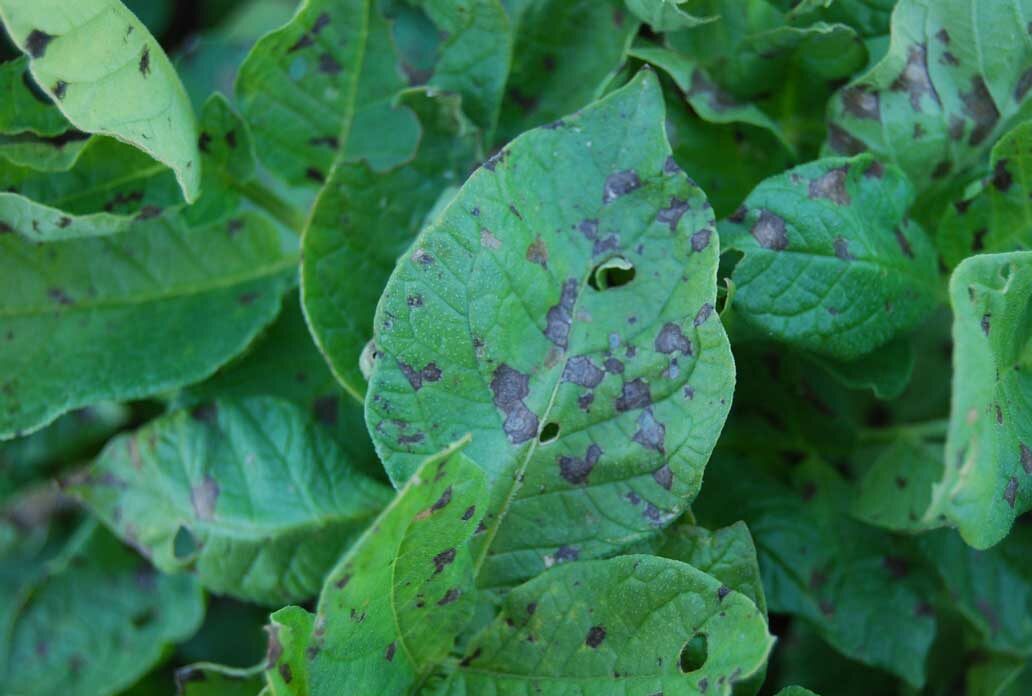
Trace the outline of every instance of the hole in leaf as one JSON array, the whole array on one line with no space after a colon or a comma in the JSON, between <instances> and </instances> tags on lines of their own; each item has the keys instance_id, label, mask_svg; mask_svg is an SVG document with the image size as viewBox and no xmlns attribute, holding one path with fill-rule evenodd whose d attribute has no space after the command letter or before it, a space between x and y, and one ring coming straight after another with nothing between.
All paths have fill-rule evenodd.
<instances>
[{"instance_id":1,"label":"hole in leaf","mask_svg":"<svg viewBox=\"0 0 1032 696\"><path fill-rule=\"evenodd\" d=\"M635 279L636 271L634 265L622 257L613 257L599 264L592 270L588 283L593 289L599 291L626 285Z\"/></svg>"},{"instance_id":2,"label":"hole in leaf","mask_svg":"<svg viewBox=\"0 0 1032 696\"><path fill-rule=\"evenodd\" d=\"M560 429L559 424L554 422L548 422L542 429L539 436L539 442L543 443L548 443L553 441L558 437Z\"/></svg>"},{"instance_id":3,"label":"hole in leaf","mask_svg":"<svg viewBox=\"0 0 1032 696\"><path fill-rule=\"evenodd\" d=\"M679 663L681 671L685 673L691 673L701 668L705 663L708 657L708 641L705 634L699 633L692 637L681 650Z\"/></svg>"},{"instance_id":4,"label":"hole in leaf","mask_svg":"<svg viewBox=\"0 0 1032 696\"><path fill-rule=\"evenodd\" d=\"M173 540L173 552L176 559L182 561L187 560L197 553L199 547L196 540L190 531L184 526L180 526Z\"/></svg>"}]
</instances>

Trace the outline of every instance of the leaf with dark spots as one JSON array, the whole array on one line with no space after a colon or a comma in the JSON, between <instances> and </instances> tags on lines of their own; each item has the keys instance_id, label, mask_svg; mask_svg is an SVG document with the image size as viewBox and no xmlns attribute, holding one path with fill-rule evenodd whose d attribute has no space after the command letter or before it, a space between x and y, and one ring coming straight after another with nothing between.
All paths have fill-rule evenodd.
<instances>
[{"instance_id":1,"label":"leaf with dark spots","mask_svg":"<svg viewBox=\"0 0 1032 696\"><path fill-rule=\"evenodd\" d=\"M907 61L901 73L891 86L891 90L906 92L909 98L911 106L916 112L923 112L922 100L927 96L937 105L941 104L939 97L931 81L927 63L927 49L925 44L913 44L907 50Z\"/></svg>"},{"instance_id":2,"label":"leaf with dark spots","mask_svg":"<svg viewBox=\"0 0 1032 696\"><path fill-rule=\"evenodd\" d=\"M693 327L698 328L704 324L713 314L714 310L714 305L707 303L700 307L693 321Z\"/></svg>"},{"instance_id":3,"label":"leaf with dark spots","mask_svg":"<svg viewBox=\"0 0 1032 696\"><path fill-rule=\"evenodd\" d=\"M571 484L576 485L586 484L589 476L603 453L601 448L597 444L593 444L588 447L583 458L563 455L558 458L558 464L561 477Z\"/></svg>"},{"instance_id":4,"label":"leaf with dark spots","mask_svg":"<svg viewBox=\"0 0 1032 696\"><path fill-rule=\"evenodd\" d=\"M502 601L498 616L477 634L463 652L477 656L472 665L460 664L447 681L447 692L473 694L500 693L512 685L547 684L547 689L583 692L586 684L602 684L591 693L627 693L653 694L658 683L668 692L698 693L696 686L700 679L723 684L729 677L746 680L763 667L773 641L767 633L764 617L746 595L737 592L718 599L719 580L680 561L652 556L628 555L609 560L558 564L538 577L512 590ZM697 633L706 634L710 657L689 675L680 670L680 652Z\"/></svg>"},{"instance_id":5,"label":"leaf with dark spots","mask_svg":"<svg viewBox=\"0 0 1032 696\"><path fill-rule=\"evenodd\" d=\"M669 322L663 325L654 342L654 349L660 353L665 354L671 354L679 352L687 356L693 356L692 342L683 333L681 327L674 323Z\"/></svg>"},{"instance_id":6,"label":"leaf with dark spots","mask_svg":"<svg viewBox=\"0 0 1032 696\"><path fill-rule=\"evenodd\" d=\"M301 600L316 591L339 554L357 538L391 495L386 487L356 472L327 433L300 406L264 396L241 400L223 400L187 411L176 411L152 421L139 432L114 439L89 469L94 478L66 488L68 493L82 500L104 523L128 540L132 527L148 530L135 541L159 569L172 574L189 566L210 591L271 605ZM177 554L178 537L185 531L194 542L189 555ZM105 487L100 479L113 475L126 483L118 488ZM242 493L240 471L246 471L252 486ZM254 574L252 563L261 563L266 571ZM182 475L185 470L198 472L189 478Z\"/></svg>"},{"instance_id":7,"label":"leaf with dark spots","mask_svg":"<svg viewBox=\"0 0 1032 696\"><path fill-rule=\"evenodd\" d=\"M651 449L661 453L665 453L664 444L666 429L663 423L656 420L651 408L645 408L642 412L637 421L638 429L633 436L633 440L647 449Z\"/></svg>"},{"instance_id":8,"label":"leaf with dark spots","mask_svg":"<svg viewBox=\"0 0 1032 696\"><path fill-rule=\"evenodd\" d=\"M435 575L443 572L444 568L455 560L456 554L456 548L450 548L434 556L433 563L435 567Z\"/></svg>"},{"instance_id":9,"label":"leaf with dark spots","mask_svg":"<svg viewBox=\"0 0 1032 696\"><path fill-rule=\"evenodd\" d=\"M442 607L456 602L462 595L461 591L456 588L449 588L437 603L437 606Z\"/></svg>"},{"instance_id":10,"label":"leaf with dark spots","mask_svg":"<svg viewBox=\"0 0 1032 696\"><path fill-rule=\"evenodd\" d=\"M342 68L341 64L332 56L329 54L323 54L319 56L318 70L323 73L329 75L335 75L341 72Z\"/></svg>"},{"instance_id":11,"label":"leaf with dark spots","mask_svg":"<svg viewBox=\"0 0 1032 696\"><path fill-rule=\"evenodd\" d=\"M1013 177L1007 168L1008 160L1004 158L996 161L993 169L992 184L998 192L1005 193L1010 189L1013 184Z\"/></svg>"},{"instance_id":12,"label":"leaf with dark spots","mask_svg":"<svg viewBox=\"0 0 1032 696\"><path fill-rule=\"evenodd\" d=\"M145 47L140 57L138 65L138 71L144 78L148 77L151 71L151 62L150 49L149 47Z\"/></svg>"},{"instance_id":13,"label":"leaf with dark spots","mask_svg":"<svg viewBox=\"0 0 1032 696\"><path fill-rule=\"evenodd\" d=\"M975 126L970 135L969 144L975 146L983 142L993 130L1000 118L1000 113L992 96L989 92L984 79L980 76L976 76L971 79L970 91L959 94L963 103L964 113L974 121Z\"/></svg>"},{"instance_id":14,"label":"leaf with dark spots","mask_svg":"<svg viewBox=\"0 0 1032 696\"><path fill-rule=\"evenodd\" d=\"M28 35L25 40L25 46L26 50L32 58L42 58L45 54L48 46L55 37L47 33L34 28Z\"/></svg>"},{"instance_id":15,"label":"leaf with dark spots","mask_svg":"<svg viewBox=\"0 0 1032 696\"><path fill-rule=\"evenodd\" d=\"M673 482L673 472L667 464L664 464L663 466L653 472L652 476L655 482L667 490L671 490Z\"/></svg>"},{"instance_id":16,"label":"leaf with dark spots","mask_svg":"<svg viewBox=\"0 0 1032 696\"><path fill-rule=\"evenodd\" d=\"M531 262L539 265L547 269L548 263L548 250L539 235L527 248L526 255L526 259Z\"/></svg>"},{"instance_id":17,"label":"leaf with dark spots","mask_svg":"<svg viewBox=\"0 0 1032 696\"><path fill-rule=\"evenodd\" d=\"M468 453L489 476L492 504L477 511L485 530L475 541L482 587L509 587L544 570L557 546L576 547L584 559L620 553L630 542L676 520L699 489L703 465L731 403L732 361L723 329L715 314L697 328L692 323L701 306L716 306L717 245L713 210L683 173L663 173L668 156L660 85L654 74L645 72L564 121L562 129L534 129L506 145L505 165L475 170L410 246L433 255L437 263L424 269L411 262L411 250L397 265L376 311L374 342L383 357L373 363L367 399L367 423L392 481L407 481L418 458L448 438L475 433ZM647 478L664 463L658 451L632 441L643 408L667 429L662 443L672 473L670 495L657 486L649 517L627 506L616 482ZM414 370L431 359L443 369L442 388L416 392L399 361ZM666 355L655 349L656 337L667 323L680 328ZM674 235L656 219L673 201L681 216ZM709 243L692 248L690 237L697 231L710 230ZM424 442L402 446L397 436L425 432ZM583 513L587 504L614 512L604 519ZM692 401L680 396L690 376L699 395ZM407 303L414 293L426 300L416 312ZM526 258L540 259L547 248L547 271ZM649 428L641 436L655 443L655 428ZM392 422L408 423L404 433Z\"/></svg>"},{"instance_id":18,"label":"leaf with dark spots","mask_svg":"<svg viewBox=\"0 0 1032 696\"><path fill-rule=\"evenodd\" d=\"M904 217L915 193L901 171L866 154L849 159L827 158L805 164L761 183L746 200L744 220L720 223L721 246L745 253L731 274L735 289L732 300L738 316L770 337L837 360L853 361L921 323L934 302L939 281L936 254L931 241L917 224ZM881 176L867 176L877 163Z\"/></svg>"},{"instance_id":19,"label":"leaf with dark spots","mask_svg":"<svg viewBox=\"0 0 1032 696\"><path fill-rule=\"evenodd\" d=\"M602 200L604 204L610 203L618 198L641 188L642 183L635 171L631 170L622 170L609 175L606 179L604 184Z\"/></svg>"},{"instance_id":20,"label":"leaf with dark spots","mask_svg":"<svg viewBox=\"0 0 1032 696\"><path fill-rule=\"evenodd\" d=\"M841 97L845 111L859 118L871 119L880 122L881 118L880 105L880 99L878 93L871 90L862 84L842 90Z\"/></svg>"}]
</instances>

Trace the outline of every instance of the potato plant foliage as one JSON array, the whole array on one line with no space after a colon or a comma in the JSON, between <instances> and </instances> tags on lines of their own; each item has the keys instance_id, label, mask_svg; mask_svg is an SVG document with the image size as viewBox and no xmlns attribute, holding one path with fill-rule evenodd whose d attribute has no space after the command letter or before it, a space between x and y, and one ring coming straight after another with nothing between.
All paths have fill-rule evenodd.
<instances>
[{"instance_id":1,"label":"potato plant foliage","mask_svg":"<svg viewBox=\"0 0 1032 696\"><path fill-rule=\"evenodd\" d=\"M829 696L861 694L1014 696L1032 693L1032 0L74 0L0 0L0 696Z\"/></svg>"}]
</instances>

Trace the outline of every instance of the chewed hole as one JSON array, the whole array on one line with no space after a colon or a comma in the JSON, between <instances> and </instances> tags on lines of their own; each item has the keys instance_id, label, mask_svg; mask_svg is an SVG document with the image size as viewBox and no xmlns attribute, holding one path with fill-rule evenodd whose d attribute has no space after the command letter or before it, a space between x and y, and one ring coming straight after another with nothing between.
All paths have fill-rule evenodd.
<instances>
[{"instance_id":1,"label":"chewed hole","mask_svg":"<svg viewBox=\"0 0 1032 696\"><path fill-rule=\"evenodd\" d=\"M708 641L706 635L702 633L698 633L689 640L682 649L680 655L680 668L683 673L690 673L702 668L708 657Z\"/></svg>"},{"instance_id":2,"label":"chewed hole","mask_svg":"<svg viewBox=\"0 0 1032 696\"><path fill-rule=\"evenodd\" d=\"M176 559L183 561L187 560L196 554L199 548L196 540L190 531L184 526L180 526L173 540L173 552Z\"/></svg>"},{"instance_id":3,"label":"chewed hole","mask_svg":"<svg viewBox=\"0 0 1032 696\"><path fill-rule=\"evenodd\" d=\"M551 442L557 439L560 431L560 427L558 423L552 422L548 422L542 429L539 436L539 442L543 444Z\"/></svg>"},{"instance_id":4,"label":"chewed hole","mask_svg":"<svg viewBox=\"0 0 1032 696\"><path fill-rule=\"evenodd\" d=\"M617 256L606 260L595 267L592 271L588 281L589 286L598 291L624 286L633 281L636 275L635 265L622 257Z\"/></svg>"}]
</instances>

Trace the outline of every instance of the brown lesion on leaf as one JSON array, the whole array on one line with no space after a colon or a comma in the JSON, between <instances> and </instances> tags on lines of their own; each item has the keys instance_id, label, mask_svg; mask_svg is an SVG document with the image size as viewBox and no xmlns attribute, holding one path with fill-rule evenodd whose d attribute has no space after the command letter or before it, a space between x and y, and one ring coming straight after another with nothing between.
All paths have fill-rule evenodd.
<instances>
[{"instance_id":1,"label":"brown lesion on leaf","mask_svg":"<svg viewBox=\"0 0 1032 696\"><path fill-rule=\"evenodd\" d=\"M539 427L538 417L529 410L523 400L529 395L529 375L520 372L506 364L501 364L495 371L490 385L494 403L504 415L503 429L510 442L515 445L525 442L537 436Z\"/></svg>"},{"instance_id":2,"label":"brown lesion on leaf","mask_svg":"<svg viewBox=\"0 0 1032 696\"><path fill-rule=\"evenodd\" d=\"M855 260L855 256L849 251L848 242L844 237L840 236L834 240L834 246L835 256L841 260L847 262Z\"/></svg>"},{"instance_id":3,"label":"brown lesion on leaf","mask_svg":"<svg viewBox=\"0 0 1032 696\"><path fill-rule=\"evenodd\" d=\"M560 456L557 460L560 476L569 483L575 485L585 484L593 469L604 452L598 445L593 443L587 449L583 458L566 456Z\"/></svg>"},{"instance_id":4,"label":"brown lesion on leaf","mask_svg":"<svg viewBox=\"0 0 1032 696\"><path fill-rule=\"evenodd\" d=\"M971 87L969 91L960 93L964 113L973 120L975 125L969 137L969 144L973 146L978 145L988 137L1000 119L1000 113L983 77L975 74L971 79Z\"/></svg>"},{"instance_id":5,"label":"brown lesion on leaf","mask_svg":"<svg viewBox=\"0 0 1032 696\"><path fill-rule=\"evenodd\" d=\"M209 474L205 474L204 479L198 484L191 487L191 503L197 518L202 521L209 521L213 519L220 492L220 488L214 478Z\"/></svg>"},{"instance_id":6,"label":"brown lesion on leaf","mask_svg":"<svg viewBox=\"0 0 1032 696\"><path fill-rule=\"evenodd\" d=\"M532 243L528 247L526 251L526 259L532 263L538 264L543 268L547 269L549 257L547 247L539 234Z\"/></svg>"},{"instance_id":7,"label":"brown lesion on leaf","mask_svg":"<svg viewBox=\"0 0 1032 696\"><path fill-rule=\"evenodd\" d=\"M1003 500L1013 509L1016 503L1018 488L1018 479L1012 476L1008 480L1003 493Z\"/></svg>"},{"instance_id":8,"label":"brown lesion on leaf","mask_svg":"<svg viewBox=\"0 0 1032 696\"><path fill-rule=\"evenodd\" d=\"M681 219L690 208L690 206L688 202L675 196L670 198L668 206L660 210L656 218L659 223L667 225L672 232L676 232L677 227Z\"/></svg>"},{"instance_id":9,"label":"brown lesion on leaf","mask_svg":"<svg viewBox=\"0 0 1032 696\"><path fill-rule=\"evenodd\" d=\"M661 454L665 453L665 425L656 419L652 407L645 407L639 416L637 423L638 429L631 439L646 449L657 451Z\"/></svg>"},{"instance_id":10,"label":"brown lesion on leaf","mask_svg":"<svg viewBox=\"0 0 1032 696\"><path fill-rule=\"evenodd\" d=\"M145 46L143 51L139 60L138 69L140 73L144 78L148 77L151 72L151 61L150 48Z\"/></svg>"},{"instance_id":11,"label":"brown lesion on leaf","mask_svg":"<svg viewBox=\"0 0 1032 696\"><path fill-rule=\"evenodd\" d=\"M590 628L585 639L585 644L589 647L595 649L599 647L606 638L606 631L605 626L597 625Z\"/></svg>"},{"instance_id":12,"label":"brown lesion on leaf","mask_svg":"<svg viewBox=\"0 0 1032 696\"><path fill-rule=\"evenodd\" d=\"M929 74L927 62L927 47L923 42L908 47L907 62L903 70L891 86L892 91L904 92L908 94L911 107L918 113L923 112L922 101L925 96L929 97L937 106L941 106L941 101Z\"/></svg>"},{"instance_id":13,"label":"brown lesion on leaf","mask_svg":"<svg viewBox=\"0 0 1032 696\"><path fill-rule=\"evenodd\" d=\"M595 388L601 383L605 375L604 371L592 362L588 356L574 356L567 362L562 375L562 381L572 383L582 387Z\"/></svg>"},{"instance_id":14,"label":"brown lesion on leaf","mask_svg":"<svg viewBox=\"0 0 1032 696\"><path fill-rule=\"evenodd\" d=\"M563 349L567 348L569 334L571 329L573 317L573 309L577 298L578 284L576 278L570 278L563 285L559 302L548 310L546 317L546 327L544 331L545 336L554 344Z\"/></svg>"},{"instance_id":15,"label":"brown lesion on leaf","mask_svg":"<svg viewBox=\"0 0 1032 696\"><path fill-rule=\"evenodd\" d=\"M858 85L844 89L842 93L842 99L843 107L847 113L858 118L872 120L881 122L880 97L878 93L869 89L867 85Z\"/></svg>"},{"instance_id":16,"label":"brown lesion on leaf","mask_svg":"<svg viewBox=\"0 0 1032 696\"><path fill-rule=\"evenodd\" d=\"M672 354L676 352L680 352L684 355L689 356L693 356L693 349L692 344L689 338L685 336L681 328L678 324L671 322L667 322L662 327L654 342L654 348L657 352L665 354Z\"/></svg>"},{"instance_id":17,"label":"brown lesion on leaf","mask_svg":"<svg viewBox=\"0 0 1032 696\"><path fill-rule=\"evenodd\" d=\"M842 206L851 204L851 197L846 188L846 184L848 173L848 165L831 169L822 175L809 181L808 194L810 199L827 199L838 205Z\"/></svg>"},{"instance_id":18,"label":"brown lesion on leaf","mask_svg":"<svg viewBox=\"0 0 1032 696\"><path fill-rule=\"evenodd\" d=\"M650 389L648 383L641 378L637 378L629 382L624 382L621 394L615 401L615 407L617 411L623 412L639 408L643 408L652 404Z\"/></svg>"},{"instance_id":19,"label":"brown lesion on leaf","mask_svg":"<svg viewBox=\"0 0 1032 696\"><path fill-rule=\"evenodd\" d=\"M609 175L605 180L604 184L602 200L603 204L608 204L620 197L641 188L642 183L635 171L631 170L622 170Z\"/></svg>"},{"instance_id":20,"label":"brown lesion on leaf","mask_svg":"<svg viewBox=\"0 0 1032 696\"><path fill-rule=\"evenodd\" d=\"M33 29L27 36L25 43L25 48L31 57L35 59L42 58L45 54L50 42L56 37L38 29Z\"/></svg>"},{"instance_id":21,"label":"brown lesion on leaf","mask_svg":"<svg viewBox=\"0 0 1032 696\"><path fill-rule=\"evenodd\" d=\"M789 247L789 242L784 219L769 210L761 209L759 217L750 230L752 235L763 248L774 251L781 251Z\"/></svg>"}]
</instances>

